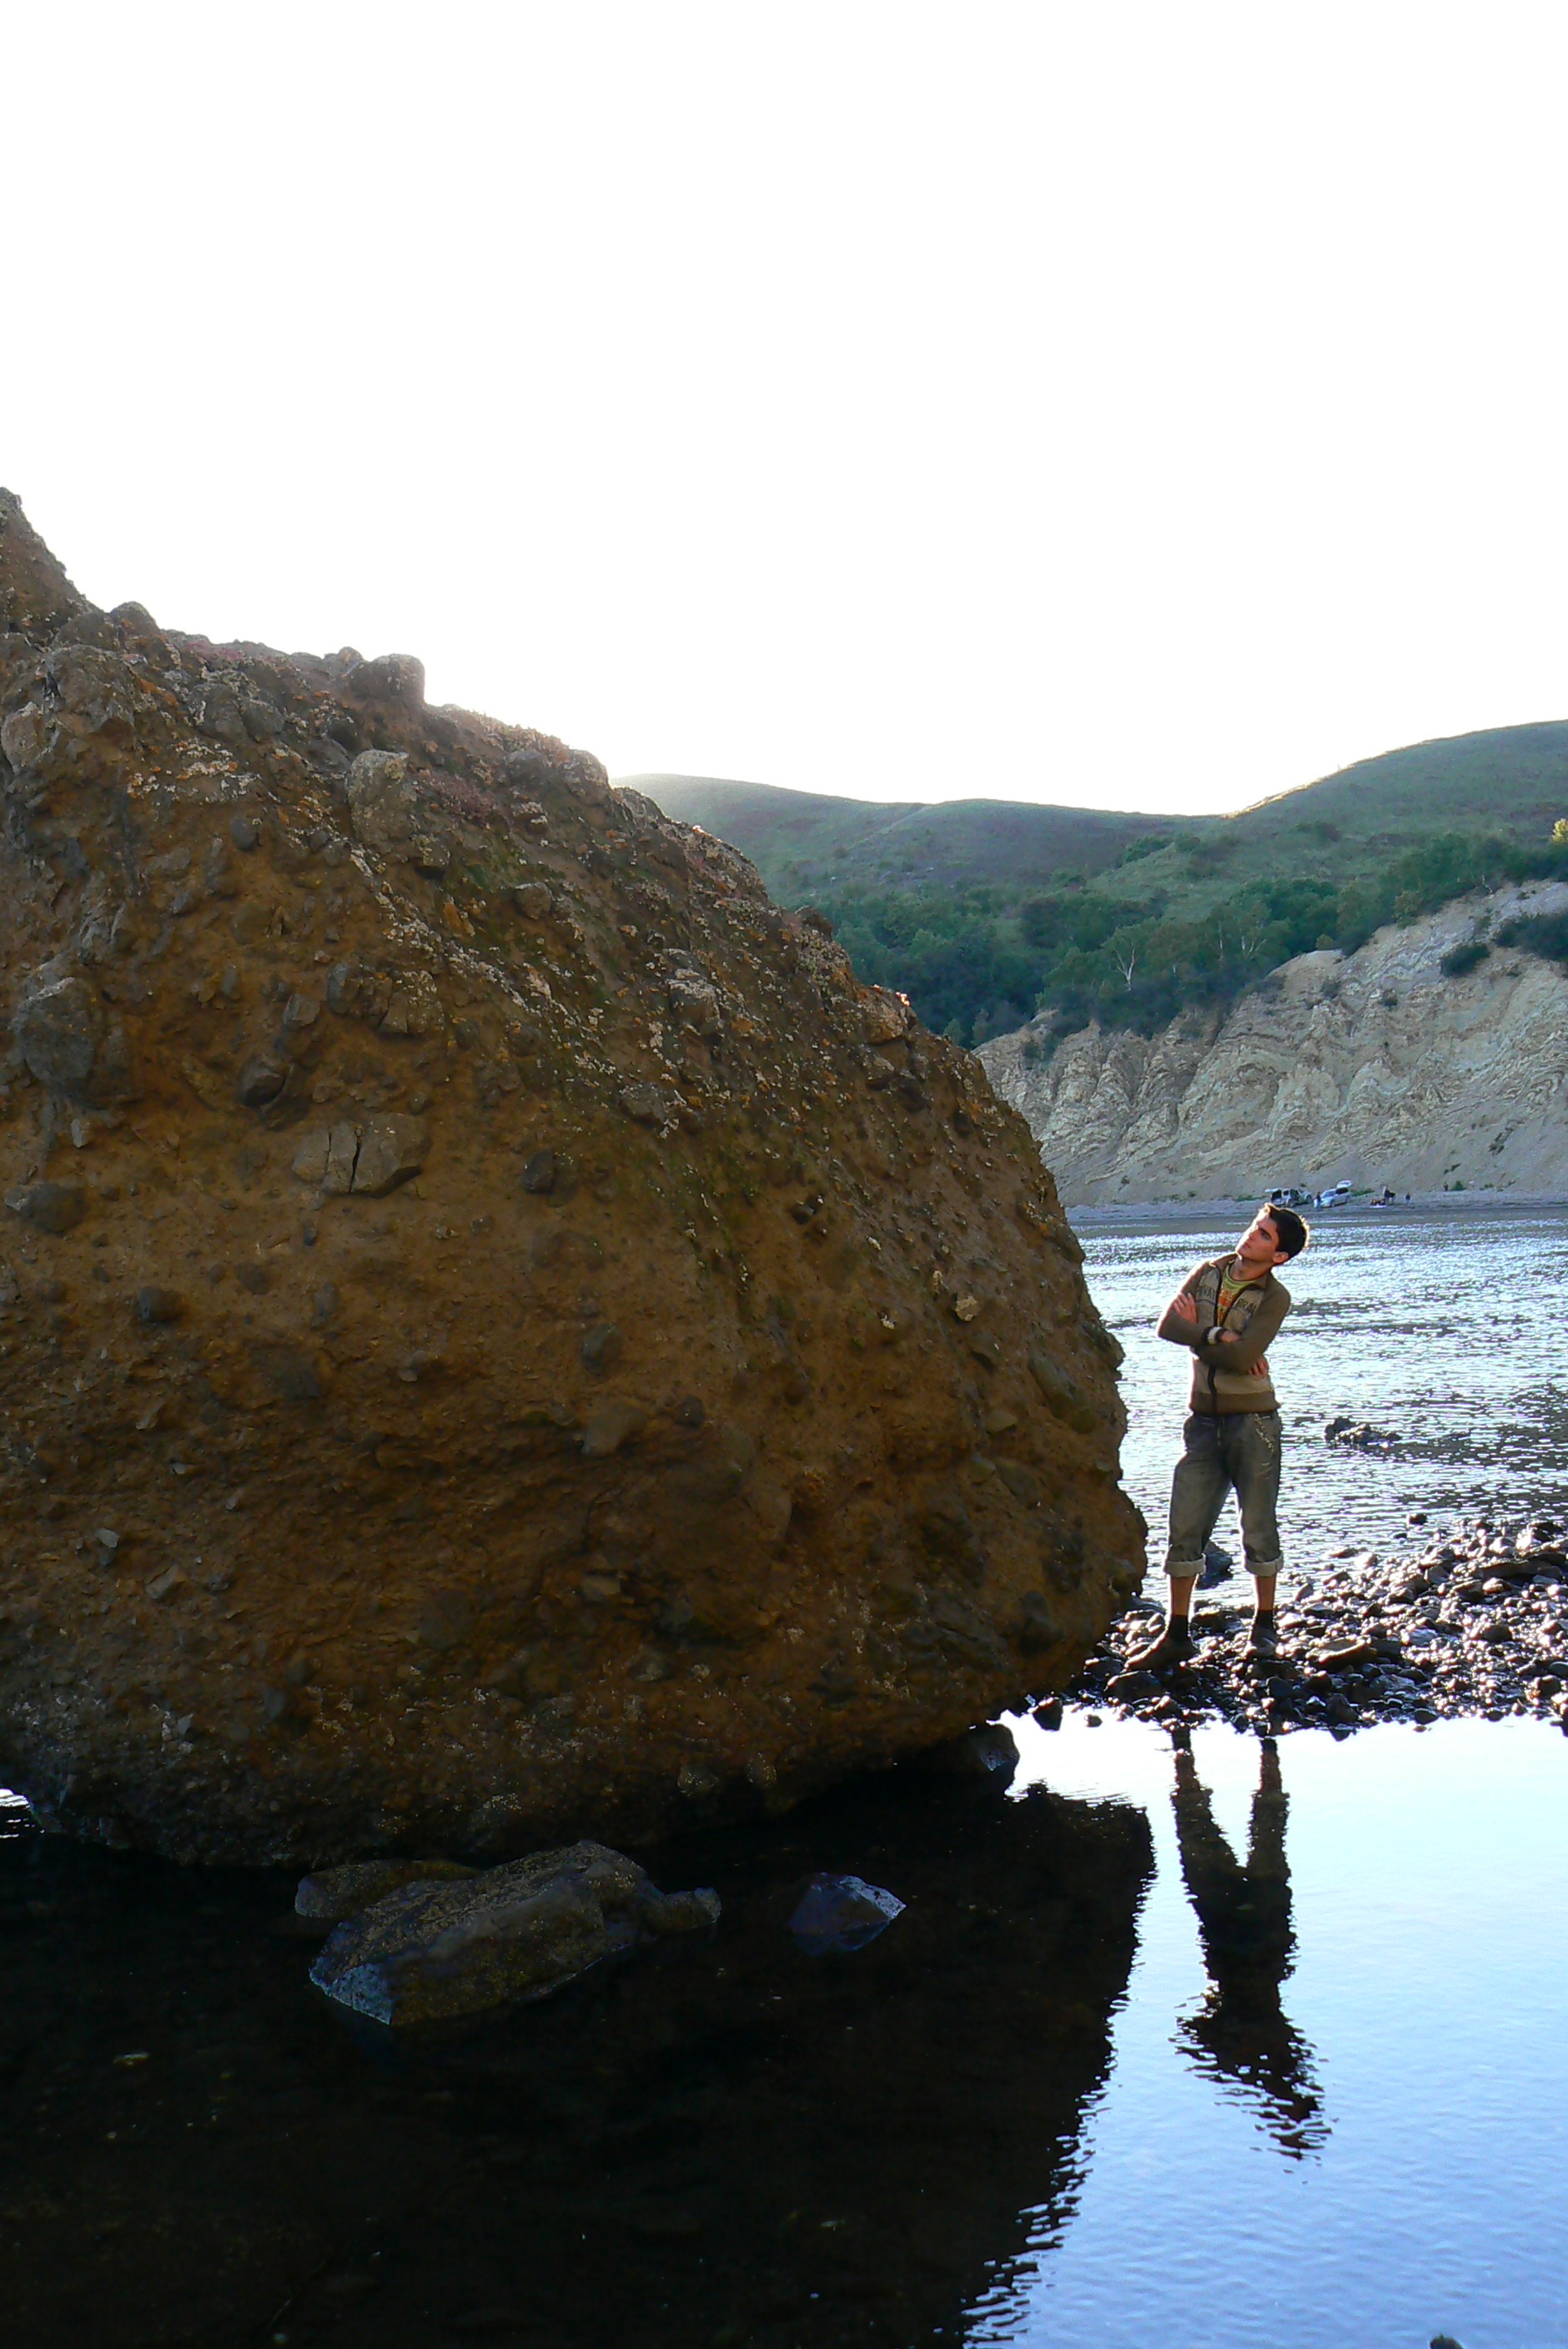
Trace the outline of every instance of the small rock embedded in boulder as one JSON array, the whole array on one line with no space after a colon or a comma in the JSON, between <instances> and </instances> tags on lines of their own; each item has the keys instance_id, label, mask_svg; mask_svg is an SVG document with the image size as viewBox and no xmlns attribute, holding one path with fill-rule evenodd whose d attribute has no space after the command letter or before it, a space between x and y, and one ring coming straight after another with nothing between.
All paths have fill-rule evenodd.
<instances>
[{"instance_id":1,"label":"small rock embedded in boulder","mask_svg":"<svg viewBox=\"0 0 1568 2349\"><path fill-rule=\"evenodd\" d=\"M621 1105L628 1116L641 1123L656 1126L666 1124L675 1119L680 1108L679 1098L668 1089L651 1082L637 1082L623 1087L620 1096Z\"/></svg>"},{"instance_id":2,"label":"small rock embedded in boulder","mask_svg":"<svg viewBox=\"0 0 1568 2349\"><path fill-rule=\"evenodd\" d=\"M873 1045L888 1044L904 1037L909 1030L912 1016L909 1006L898 996L879 988L867 988L862 999L862 1024L867 1043Z\"/></svg>"},{"instance_id":3,"label":"small rock embedded in boulder","mask_svg":"<svg viewBox=\"0 0 1568 2349\"><path fill-rule=\"evenodd\" d=\"M813 1878L790 1919L789 1929L799 1949L808 1955L853 1953L878 1938L903 1911L906 1904L890 1890L868 1883L857 1876L820 1873Z\"/></svg>"},{"instance_id":4,"label":"small rock embedded in boulder","mask_svg":"<svg viewBox=\"0 0 1568 2349\"><path fill-rule=\"evenodd\" d=\"M722 1027L722 1016L717 996L712 985L697 972L682 970L671 976L667 992L668 1008L673 1020L706 1040L716 1036Z\"/></svg>"},{"instance_id":5,"label":"small rock embedded in boulder","mask_svg":"<svg viewBox=\"0 0 1568 2349\"><path fill-rule=\"evenodd\" d=\"M719 1904L714 1893L664 1896L636 1863L596 1842L583 1841L451 1882L415 1881L374 1902L335 1928L311 1971L311 1980L337 2002L376 2021L396 2025L430 2022L546 1995L614 1952L631 1949L644 1937L708 1927L717 1920Z\"/></svg>"},{"instance_id":6,"label":"small rock embedded in boulder","mask_svg":"<svg viewBox=\"0 0 1568 2349\"><path fill-rule=\"evenodd\" d=\"M345 1121L307 1133L298 1148L292 1165L295 1175L334 1195L382 1196L416 1174L423 1167L428 1148L428 1130L419 1119L396 1114L372 1120L362 1126Z\"/></svg>"},{"instance_id":7,"label":"small rock embedded in boulder","mask_svg":"<svg viewBox=\"0 0 1568 2349\"><path fill-rule=\"evenodd\" d=\"M427 1129L418 1118L394 1114L370 1121L362 1132L352 1185L355 1193L375 1197L383 1195L420 1172L429 1148Z\"/></svg>"},{"instance_id":8,"label":"small rock embedded in boulder","mask_svg":"<svg viewBox=\"0 0 1568 2349\"><path fill-rule=\"evenodd\" d=\"M182 1301L178 1292L159 1286L148 1285L137 1291L135 1308L139 1319L149 1325L169 1324L180 1320L184 1309Z\"/></svg>"},{"instance_id":9,"label":"small rock embedded in boulder","mask_svg":"<svg viewBox=\"0 0 1568 2349\"><path fill-rule=\"evenodd\" d=\"M5 1205L12 1212L50 1236L62 1237L76 1228L84 1219L88 1211L85 1195L78 1185L42 1181L5 1195Z\"/></svg>"},{"instance_id":10,"label":"small rock embedded in boulder","mask_svg":"<svg viewBox=\"0 0 1568 2349\"><path fill-rule=\"evenodd\" d=\"M16 1016L14 1031L17 1047L30 1072L46 1088L85 1101L97 1053L99 1016L91 992L78 978L65 977L38 990L25 1002Z\"/></svg>"}]
</instances>

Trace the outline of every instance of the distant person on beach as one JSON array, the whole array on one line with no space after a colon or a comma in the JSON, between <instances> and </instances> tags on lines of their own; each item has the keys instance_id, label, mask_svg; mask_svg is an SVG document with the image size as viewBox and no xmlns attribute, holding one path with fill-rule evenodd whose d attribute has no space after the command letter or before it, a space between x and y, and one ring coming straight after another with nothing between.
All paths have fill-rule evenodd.
<instances>
[{"instance_id":1,"label":"distant person on beach","mask_svg":"<svg viewBox=\"0 0 1568 2349\"><path fill-rule=\"evenodd\" d=\"M1307 1246L1309 1228L1291 1208L1264 1205L1231 1253L1200 1264L1188 1277L1158 1323L1158 1335L1191 1350L1194 1359L1183 1449L1173 1474L1166 1569L1170 1581L1170 1612L1158 1640L1129 1659L1131 1668L1160 1671L1191 1657L1191 1605L1209 1540L1229 1492L1238 1498L1246 1567L1255 1580L1255 1608L1243 1651L1249 1660L1264 1661L1276 1653L1275 1590L1281 1558L1276 1514L1281 1469L1281 1421L1266 1354L1290 1308L1290 1296L1274 1274Z\"/></svg>"}]
</instances>

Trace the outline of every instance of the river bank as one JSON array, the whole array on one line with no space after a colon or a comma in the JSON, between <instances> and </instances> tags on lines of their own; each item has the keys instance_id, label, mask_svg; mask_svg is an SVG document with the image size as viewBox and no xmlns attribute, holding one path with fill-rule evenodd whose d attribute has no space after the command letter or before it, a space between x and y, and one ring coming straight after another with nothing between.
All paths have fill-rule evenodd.
<instances>
[{"instance_id":1,"label":"river bank","mask_svg":"<svg viewBox=\"0 0 1568 2349\"><path fill-rule=\"evenodd\" d=\"M1253 1663L1242 1649L1252 1605L1244 1574L1199 1599L1193 1619L1199 1653L1190 1661L1161 1674L1130 1668L1129 1657L1147 1641L1164 1611L1155 1600L1143 1599L1114 1629L1070 1685L1072 1698L1176 1727L1218 1716L1268 1735L1300 1727L1324 1726L1339 1735L1375 1721L1428 1723L1478 1714L1491 1721L1526 1714L1568 1726L1568 1553L1558 1520L1460 1526L1421 1543L1416 1555L1385 1561L1373 1551L1302 1579L1278 1616L1278 1653Z\"/></svg>"},{"instance_id":2,"label":"river bank","mask_svg":"<svg viewBox=\"0 0 1568 2349\"><path fill-rule=\"evenodd\" d=\"M1372 1209L1369 1196L1355 1196L1343 1206L1326 1209L1305 1206L1299 1211L1315 1232L1367 1216L1385 1224L1392 1209L1464 1216L1498 1210L1568 1208L1568 1195L1557 1189L1539 1191L1500 1187L1418 1192L1397 1197L1389 1208ZM1080 1235L1173 1226L1208 1226L1209 1219L1250 1218L1266 1193L1262 1185L1256 1192L1219 1198L1170 1197L1112 1205L1074 1205L1068 1211L1068 1220Z\"/></svg>"}]
</instances>

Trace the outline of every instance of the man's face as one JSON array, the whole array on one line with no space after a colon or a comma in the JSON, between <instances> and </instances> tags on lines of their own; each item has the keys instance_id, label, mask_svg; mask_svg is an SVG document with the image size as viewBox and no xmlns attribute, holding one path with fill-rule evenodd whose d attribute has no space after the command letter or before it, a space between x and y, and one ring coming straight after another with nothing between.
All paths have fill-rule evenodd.
<instances>
[{"instance_id":1,"label":"man's face","mask_svg":"<svg viewBox=\"0 0 1568 2349\"><path fill-rule=\"evenodd\" d=\"M1251 1268L1266 1266L1272 1268L1276 1262L1284 1260L1279 1248L1277 1230L1271 1214L1266 1210L1260 1210L1246 1232L1238 1243L1235 1253L1240 1259Z\"/></svg>"}]
</instances>

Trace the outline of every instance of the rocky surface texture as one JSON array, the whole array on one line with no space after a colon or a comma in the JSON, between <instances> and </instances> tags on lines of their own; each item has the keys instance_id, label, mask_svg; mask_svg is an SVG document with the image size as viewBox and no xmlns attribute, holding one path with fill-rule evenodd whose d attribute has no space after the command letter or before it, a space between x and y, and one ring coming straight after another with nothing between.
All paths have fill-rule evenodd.
<instances>
[{"instance_id":1,"label":"rocky surface texture","mask_svg":"<svg viewBox=\"0 0 1568 2349\"><path fill-rule=\"evenodd\" d=\"M719 1898L710 1889L663 1894L635 1861L589 1840L477 1873L435 1868L358 1905L336 1925L311 1971L313 1982L338 2002L379 2023L400 2025L439 2021L548 1994L608 1958L674 1933L711 1929L720 1914ZM295 1902L296 1914L308 1914L325 1882L363 1877L364 1866L352 1864L304 1880Z\"/></svg>"},{"instance_id":2,"label":"rocky surface texture","mask_svg":"<svg viewBox=\"0 0 1568 2349\"><path fill-rule=\"evenodd\" d=\"M997 1092L1026 1116L1069 1206L1253 1195L1277 1184L1389 1184L1398 1192L1438 1191L1446 1186L1568 1192L1568 972L1529 953L1500 947L1457 977L1442 971L1443 956L1489 936L1515 915L1559 914L1568 904L1568 885L1541 882L1457 903L1406 926L1387 926L1351 957L1326 949L1291 960L1224 1013L1182 1018L1151 1037L1091 1027L1050 1048L1043 1022L990 1041L979 1052Z\"/></svg>"},{"instance_id":3,"label":"rocky surface texture","mask_svg":"<svg viewBox=\"0 0 1568 2349\"><path fill-rule=\"evenodd\" d=\"M544 736L426 703L417 661L287 656L160 631L140 607L90 608L7 500L0 501L0 888L8 1053L0 1066L0 1775L59 1827L186 1857L316 1862L403 1850L501 1857L590 1830L624 1837L787 1802L854 1767L890 1761L1068 1678L1141 1571L1141 1527L1117 1484L1116 1349L1092 1309L1049 1174L972 1059L918 1030L902 1001L861 988L830 936L776 910L743 857L607 785L597 762Z\"/></svg>"},{"instance_id":4,"label":"rocky surface texture","mask_svg":"<svg viewBox=\"0 0 1568 2349\"><path fill-rule=\"evenodd\" d=\"M1315 1724L1342 1733L1373 1721L1531 1714L1568 1723L1568 1527L1551 1520L1464 1525L1429 1540L1418 1516L1410 1555L1387 1560L1369 1551L1300 1583L1294 1604L1280 1607L1278 1658L1267 1665L1246 1663L1241 1649L1251 1608L1200 1602L1193 1615L1200 1651L1191 1661L1160 1675L1126 1670L1127 1652L1145 1643L1160 1609L1143 1601L1118 1625L1073 1684L1077 1700L1176 1724L1220 1714L1264 1731Z\"/></svg>"}]
</instances>

